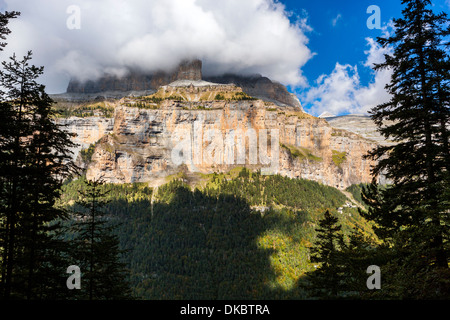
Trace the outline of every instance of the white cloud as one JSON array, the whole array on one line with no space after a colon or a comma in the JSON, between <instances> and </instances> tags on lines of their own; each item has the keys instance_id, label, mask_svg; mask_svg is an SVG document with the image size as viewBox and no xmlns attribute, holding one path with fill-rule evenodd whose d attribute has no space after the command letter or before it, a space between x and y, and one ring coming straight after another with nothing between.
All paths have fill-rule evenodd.
<instances>
[{"instance_id":1,"label":"white cloud","mask_svg":"<svg viewBox=\"0 0 450 320\"><path fill-rule=\"evenodd\" d=\"M251 0L247 1L233 0L222 1L208 0L136 0L132 1L116 0L44 0L31 2L27 0L6 0L7 10L21 11L21 16L10 23L12 31L2 58L14 52L21 56L31 49L34 53L33 64L45 66L45 82L49 92L64 92L70 75L83 79L94 78L102 74L104 70L121 74L131 67L138 68L144 71L151 71L173 67L183 58L199 58L203 60L205 74L219 74L223 72L248 73L259 73L288 85L301 86L307 83L300 69L312 56L305 33L311 30L301 18L295 24L289 21L289 14L281 3L270 0ZM80 30L69 30L65 24L69 16L65 9L74 4L80 7Z\"/></svg>"},{"instance_id":2,"label":"white cloud","mask_svg":"<svg viewBox=\"0 0 450 320\"><path fill-rule=\"evenodd\" d=\"M327 75L323 75L318 78L314 87L309 90L305 98L305 102L314 105L310 111L311 113L317 115L325 111L329 111L333 114L339 114L354 109L355 95L356 91L355 88L359 86L359 78L356 65L355 67L348 65L343 65L336 63L335 67L331 74Z\"/></svg>"},{"instance_id":3,"label":"white cloud","mask_svg":"<svg viewBox=\"0 0 450 320\"><path fill-rule=\"evenodd\" d=\"M374 72L374 80L366 87L362 87L358 88L354 98L359 106L358 113L366 113L371 109L381 103L389 101L390 97L384 86L389 83L391 79L392 71L388 69L385 69ZM367 38L368 45L370 46L370 49L364 52L368 55L366 62L363 64L367 67L372 68L374 64L384 62L384 55L392 53L389 48L382 48L373 38Z\"/></svg>"},{"instance_id":4,"label":"white cloud","mask_svg":"<svg viewBox=\"0 0 450 320\"><path fill-rule=\"evenodd\" d=\"M334 70L328 75L321 75L316 81L315 85L308 90L304 96L303 100L304 104L311 105L309 112L316 116L326 111L336 115L343 114L366 114L372 108L382 103L389 101L390 96L385 89L385 85L390 82L391 76L391 70L387 69L375 71L373 73L373 80L366 86L362 85L360 79L357 66L348 65L343 65L336 63ZM380 63L384 61L384 54L390 53L390 48L382 48L373 38L366 38L369 49L364 53L368 56L362 66L372 68L374 63Z\"/></svg>"},{"instance_id":5,"label":"white cloud","mask_svg":"<svg viewBox=\"0 0 450 320\"><path fill-rule=\"evenodd\" d=\"M342 18L342 15L339 13L333 20L332 18L332 24L334 28L336 26L338 21Z\"/></svg>"}]
</instances>

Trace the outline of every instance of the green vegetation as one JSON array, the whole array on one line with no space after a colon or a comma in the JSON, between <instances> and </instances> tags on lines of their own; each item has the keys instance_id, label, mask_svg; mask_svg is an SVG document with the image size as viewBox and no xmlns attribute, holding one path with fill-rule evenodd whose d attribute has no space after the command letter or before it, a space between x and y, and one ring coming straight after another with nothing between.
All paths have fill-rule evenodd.
<instances>
[{"instance_id":1,"label":"green vegetation","mask_svg":"<svg viewBox=\"0 0 450 320\"><path fill-rule=\"evenodd\" d=\"M53 107L55 111L55 116L58 118L81 117L80 118L99 116L107 118L112 118L114 115L115 107L107 105L104 101L100 103L88 104L81 105L73 108L69 107L65 107L57 104Z\"/></svg>"},{"instance_id":2,"label":"green vegetation","mask_svg":"<svg viewBox=\"0 0 450 320\"><path fill-rule=\"evenodd\" d=\"M450 299L450 280L449 257L450 250L449 187L450 158L449 132L450 58L447 43L450 19L446 13L435 13L430 0L405 0L401 18L394 19L394 33L377 39L378 44L385 48L393 48L382 63L374 65L374 71L392 69L392 76L385 88L391 97L389 101L373 108L370 113L381 134L397 142L393 145L379 145L366 158L377 161L372 171L377 175L383 173L393 183L382 190L375 182L363 190L363 198L369 208L363 215L377 225L376 232L383 244L374 252L383 258L377 264L383 271L383 285L391 290L375 290L374 296L383 299Z\"/></svg>"},{"instance_id":3,"label":"green vegetation","mask_svg":"<svg viewBox=\"0 0 450 320\"><path fill-rule=\"evenodd\" d=\"M297 147L280 143L280 146L288 151L293 159L298 159L303 160L305 159L315 161L320 161L324 160L320 157L313 155L309 149L302 147Z\"/></svg>"},{"instance_id":4,"label":"green vegetation","mask_svg":"<svg viewBox=\"0 0 450 320\"><path fill-rule=\"evenodd\" d=\"M225 98L223 94L219 93L214 97L214 100L225 100Z\"/></svg>"},{"instance_id":5,"label":"green vegetation","mask_svg":"<svg viewBox=\"0 0 450 320\"><path fill-rule=\"evenodd\" d=\"M153 95L149 95L151 96L139 97L138 98L138 99L146 102L149 102L158 104L164 100L163 98Z\"/></svg>"},{"instance_id":6,"label":"green vegetation","mask_svg":"<svg viewBox=\"0 0 450 320\"><path fill-rule=\"evenodd\" d=\"M312 181L275 176L266 176L242 168L226 174L201 175L208 180L202 189L193 189L179 179L185 179L186 175L181 173L159 188L156 194L144 184L105 185L101 188L110 188L104 211L109 214L109 221L121 223L116 230L120 243L120 249L124 251L122 259L130 270L130 281L134 295L142 299L262 299L303 298L305 293L296 285L303 274L313 268L308 259L308 249L315 237L314 227L325 208L336 213L336 208L344 204L347 198L338 190ZM60 205L64 204L74 210L79 196L78 190L84 186L83 178L67 183L64 187ZM346 233L355 225L366 229L368 235L372 234L370 227L358 214L357 209L349 209L340 218Z\"/></svg>"},{"instance_id":7,"label":"green vegetation","mask_svg":"<svg viewBox=\"0 0 450 320\"><path fill-rule=\"evenodd\" d=\"M327 210L318 223L319 227L315 229L317 233L314 243L310 249L310 261L317 264L317 268L306 273L305 277L299 280L299 287L307 292L309 298L316 299L370 299L373 294L373 290L368 290L367 283L367 275L366 271L368 266L378 266L383 260L384 249L378 250L383 247L376 238L369 236L358 227L354 227L352 231L346 234L343 232L344 226L338 217Z\"/></svg>"},{"instance_id":8,"label":"green vegetation","mask_svg":"<svg viewBox=\"0 0 450 320\"><path fill-rule=\"evenodd\" d=\"M62 231L61 226L53 222L65 216L64 211L54 207L54 202L58 198L63 179L67 177L69 170L73 169L69 148L74 147L71 136L57 125L54 120L53 102L44 90L44 86L35 82L43 73L43 68L31 65L32 54L30 50L20 61L14 54L7 62L3 62L0 72L1 99L0 116L2 123L0 128L0 295L3 300L18 299L55 299L61 295L62 271L59 267L65 262L61 254L65 250L65 246L56 235ZM0 38L4 39L8 19L14 18L19 13L11 12L6 14L0 13Z\"/></svg>"},{"instance_id":9,"label":"green vegetation","mask_svg":"<svg viewBox=\"0 0 450 320\"><path fill-rule=\"evenodd\" d=\"M257 100L257 98L252 97L247 94L243 92L236 92L231 99L232 100L240 101L243 100Z\"/></svg>"},{"instance_id":10,"label":"green vegetation","mask_svg":"<svg viewBox=\"0 0 450 320\"><path fill-rule=\"evenodd\" d=\"M148 103L140 101L136 101L138 102L130 103L125 103L124 105L128 107L133 107L143 109L151 109L149 110L159 109L159 105L155 103Z\"/></svg>"},{"instance_id":11,"label":"green vegetation","mask_svg":"<svg viewBox=\"0 0 450 320\"><path fill-rule=\"evenodd\" d=\"M172 95L169 96L164 99L167 100L182 101L183 101L187 100L182 97L181 96L172 94Z\"/></svg>"},{"instance_id":12,"label":"green vegetation","mask_svg":"<svg viewBox=\"0 0 450 320\"><path fill-rule=\"evenodd\" d=\"M0 72L1 100L0 116L3 122L0 128L0 295L5 300L47 300L88 298L113 299L126 297L127 293L122 266L117 260L119 254L117 237L110 234L100 227L99 220L94 218L100 203L97 198L100 194L93 191L82 194L82 200L93 200L84 203L91 217L77 215L79 226L87 222L87 228L81 227L79 234L74 234L67 217L71 215L59 203L64 180L69 178L76 169L71 158L70 149L75 147L70 135L54 121L58 113L53 106L54 102L45 91L45 87L35 81L43 74L43 67L36 67L30 63L32 55L30 50L20 61L14 54L7 62L3 62ZM79 276L87 276L89 287L87 296L83 284L81 290L68 290L69 279L67 273L72 267ZM7 26L9 20L17 17L20 13L13 11L0 14L0 38L4 40L10 31ZM7 44L1 42L0 51ZM85 106L83 110L91 110L91 106Z\"/></svg>"},{"instance_id":13,"label":"green vegetation","mask_svg":"<svg viewBox=\"0 0 450 320\"><path fill-rule=\"evenodd\" d=\"M345 269L339 254L344 245L344 239L341 230L341 225L338 224L338 218L333 216L327 209L323 218L319 220L317 231L317 239L314 244L310 249L311 255L311 262L319 264L320 268L311 272L307 273L306 278L300 286L304 286L312 297L319 297L327 299L333 299L338 297L338 293L343 289Z\"/></svg>"},{"instance_id":14,"label":"green vegetation","mask_svg":"<svg viewBox=\"0 0 450 320\"><path fill-rule=\"evenodd\" d=\"M200 105L195 108L198 110L208 110L208 108L204 107L206 106Z\"/></svg>"},{"instance_id":15,"label":"green vegetation","mask_svg":"<svg viewBox=\"0 0 450 320\"><path fill-rule=\"evenodd\" d=\"M67 242L70 247L70 255L71 263L83 270L83 280L84 286L78 290L71 291L71 298L86 300L106 300L131 299L130 287L126 279L128 273L123 262L120 261L120 257L123 253L119 248L119 243L118 236L113 233L115 226L107 219L103 210L106 203L105 199L110 190L104 190L102 181L84 181L85 190L79 192L80 199L76 202L83 210L73 212L73 217L77 218L71 222L71 239Z\"/></svg>"},{"instance_id":16,"label":"green vegetation","mask_svg":"<svg viewBox=\"0 0 450 320\"><path fill-rule=\"evenodd\" d=\"M345 152L340 152L336 150L332 150L332 160L336 166L340 167L340 165L346 160L346 156L348 154L344 151Z\"/></svg>"},{"instance_id":17,"label":"green vegetation","mask_svg":"<svg viewBox=\"0 0 450 320\"><path fill-rule=\"evenodd\" d=\"M161 93L156 93L149 96L144 96L138 97L131 99L129 99L123 104L127 107L133 107L141 109L146 109L153 110L160 109L161 104L164 100L183 101L187 100L180 95L173 94L164 97Z\"/></svg>"},{"instance_id":18,"label":"green vegetation","mask_svg":"<svg viewBox=\"0 0 450 320\"><path fill-rule=\"evenodd\" d=\"M201 175L195 189L187 183L193 177L186 170L169 178L170 182L154 190L143 184L104 185L84 179L69 180L74 169L69 150L74 146L68 134L55 123L53 102L36 80L43 72L43 68L30 65L31 51L19 61L15 55L1 65L0 76L1 96L0 159L0 295L6 300L107 299L129 298L127 284L137 299L180 299L189 300L212 299L357 299L448 300L450 296L449 247L450 166L449 131L450 61L446 42L450 20L445 13L433 14L431 0L404 0L403 18L394 19L394 32L377 40L380 46L392 48L375 70L392 69L391 81L386 88L392 99L369 112L383 134L399 142L394 145L379 145L365 157L377 161L373 168L375 174L384 173L393 184L383 187L374 183L349 187L348 191L365 202L367 210L344 207L347 198L339 190L315 182L276 175L268 176L242 169L223 174ZM67 266L79 264L86 281L85 291L67 290ZM368 265L382 271L382 287L369 291ZM9 34L8 21L18 16L17 12L0 13L0 39ZM283 145L296 159L306 159L311 156L307 150ZM346 158L345 152L333 151L333 161L338 167ZM77 108L81 115L90 116L95 105ZM384 126L385 120L391 120L394 124ZM7 43L0 43L1 51Z\"/></svg>"},{"instance_id":19,"label":"green vegetation","mask_svg":"<svg viewBox=\"0 0 450 320\"><path fill-rule=\"evenodd\" d=\"M363 188L367 186L367 184L354 184L346 188L346 191L350 192L355 200L361 204L367 207L362 198L362 192Z\"/></svg>"},{"instance_id":20,"label":"green vegetation","mask_svg":"<svg viewBox=\"0 0 450 320\"><path fill-rule=\"evenodd\" d=\"M87 149L83 149L80 151L80 155L83 162L86 163L90 163L92 158L92 156L95 150L96 144L97 143L93 143L92 145L91 143Z\"/></svg>"},{"instance_id":21,"label":"green vegetation","mask_svg":"<svg viewBox=\"0 0 450 320\"><path fill-rule=\"evenodd\" d=\"M246 101L257 100L257 98L252 97L247 94L243 92L237 92L231 93L227 92L225 93L217 93L214 98L214 100L223 101L223 100L230 101Z\"/></svg>"}]
</instances>

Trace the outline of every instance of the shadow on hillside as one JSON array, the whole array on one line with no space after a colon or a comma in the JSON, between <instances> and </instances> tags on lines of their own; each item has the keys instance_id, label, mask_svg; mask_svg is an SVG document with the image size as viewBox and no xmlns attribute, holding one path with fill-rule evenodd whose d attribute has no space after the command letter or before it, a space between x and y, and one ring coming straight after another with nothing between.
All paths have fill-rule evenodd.
<instances>
[{"instance_id":1,"label":"shadow on hillside","mask_svg":"<svg viewBox=\"0 0 450 320\"><path fill-rule=\"evenodd\" d=\"M291 299L301 297L297 289L288 291L270 288L269 284L274 281L277 275L270 263L270 256L275 253L276 249L261 248L258 244L258 238L274 224L273 217L266 219L258 212L252 211L246 201L232 195L208 195L202 191L193 192L181 185L169 184L159 189L158 196L161 201L154 203L152 211L148 200L141 200L128 203L122 200L115 201L109 204L108 212L119 219L121 223L117 230L122 247L127 251L123 258L132 272L131 281L137 299L184 299L188 300L253 299Z\"/></svg>"}]
</instances>

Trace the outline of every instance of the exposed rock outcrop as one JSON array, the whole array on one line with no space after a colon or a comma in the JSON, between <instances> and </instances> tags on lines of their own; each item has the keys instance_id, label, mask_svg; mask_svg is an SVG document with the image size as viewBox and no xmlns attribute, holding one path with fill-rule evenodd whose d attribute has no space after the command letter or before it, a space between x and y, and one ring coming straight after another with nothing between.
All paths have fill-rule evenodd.
<instances>
[{"instance_id":1,"label":"exposed rock outcrop","mask_svg":"<svg viewBox=\"0 0 450 320\"><path fill-rule=\"evenodd\" d=\"M80 133L78 138L85 146L98 140L87 174L90 179L101 177L109 182L121 183L150 181L170 175L185 167L192 172L208 173L226 171L236 167L244 166L254 169L271 170L275 167L277 173L287 176L313 180L342 189L354 183L371 182L370 166L374 163L362 158L364 154L377 144L354 133L337 131L324 120L300 112L268 109L263 100L241 101L217 101L209 102L210 110L188 109L185 104L167 99L155 110L120 105L116 107L114 119L67 119L69 131ZM255 150L250 146L252 137L256 137L257 144ZM338 163L333 155L337 152L343 155ZM276 160L272 152L279 151ZM237 141L245 141L242 145Z\"/></svg>"},{"instance_id":2,"label":"exposed rock outcrop","mask_svg":"<svg viewBox=\"0 0 450 320\"><path fill-rule=\"evenodd\" d=\"M233 83L237 86L242 88L243 91L252 96L271 101L280 105L286 105L298 108L299 110L303 111L300 101L295 95L289 92L285 86L279 83L271 81L269 78L259 75L247 76L242 76L229 74L218 77L205 77L205 80L217 83Z\"/></svg>"},{"instance_id":3,"label":"exposed rock outcrop","mask_svg":"<svg viewBox=\"0 0 450 320\"><path fill-rule=\"evenodd\" d=\"M351 115L337 116L329 116L325 118L330 125L334 128L352 132L360 135L368 139L373 140L380 144L385 145L389 145L396 144L392 141L388 141L385 137L381 135L375 123L369 116L363 115L357 115L349 114ZM394 123L391 121L386 121L384 125L391 125Z\"/></svg>"},{"instance_id":4,"label":"exposed rock outcrop","mask_svg":"<svg viewBox=\"0 0 450 320\"><path fill-rule=\"evenodd\" d=\"M75 159L79 153L83 149L87 149L90 145L95 143L105 136L113 132L114 126L114 118L94 117L78 118L80 117L72 117L68 118L61 118L57 120L57 123L64 127L63 129L75 135L72 141L78 145L72 151Z\"/></svg>"}]
</instances>

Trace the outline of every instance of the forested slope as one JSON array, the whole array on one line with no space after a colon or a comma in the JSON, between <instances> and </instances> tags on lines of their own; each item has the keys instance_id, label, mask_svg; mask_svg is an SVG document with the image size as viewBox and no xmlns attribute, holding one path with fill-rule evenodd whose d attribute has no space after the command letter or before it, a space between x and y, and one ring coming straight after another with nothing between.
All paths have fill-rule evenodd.
<instances>
[{"instance_id":1,"label":"forested slope","mask_svg":"<svg viewBox=\"0 0 450 320\"><path fill-rule=\"evenodd\" d=\"M130 270L130 278L135 296L140 299L284 299L305 297L296 284L305 272L314 268L308 261L308 249L315 237L314 228L326 209L336 213L338 207L343 205L347 199L339 190L312 181L275 176L266 176L244 169L233 176L214 174L207 176L207 182L201 190L188 185L184 179L176 179L158 188L157 194L152 195L152 190L145 184L104 185L104 188L111 190L108 196L110 201L106 208L113 222L119 224L116 229L122 248L126 250L123 259ZM371 228L359 215L355 208L345 208L342 214L337 214L345 232L356 226L365 230L368 235L372 234ZM70 207L77 196L77 190L83 187L83 178L64 185L62 203Z\"/></svg>"}]
</instances>

